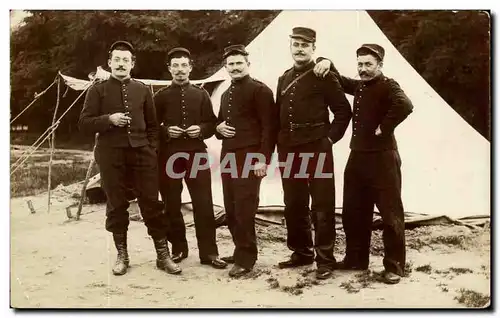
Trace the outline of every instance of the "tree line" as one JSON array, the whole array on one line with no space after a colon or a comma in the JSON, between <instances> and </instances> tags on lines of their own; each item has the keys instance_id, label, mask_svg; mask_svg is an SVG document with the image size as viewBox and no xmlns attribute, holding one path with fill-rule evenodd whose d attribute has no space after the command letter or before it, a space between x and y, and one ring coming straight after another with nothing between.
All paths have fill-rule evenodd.
<instances>
[{"instance_id":1,"label":"tree line","mask_svg":"<svg viewBox=\"0 0 500 318\"><path fill-rule=\"evenodd\" d=\"M99 65L105 65L110 39L120 39L124 36L136 45L137 61L134 76L138 78L164 79L171 77L164 65L168 50L176 45L190 48L195 63L191 78L206 78L221 67L220 54L225 46L236 43L249 43L281 12L275 10L175 11L90 11L61 11L30 11L31 15L25 18L23 25L11 32L11 75L11 117L16 116L40 92L50 85L58 71L79 78L85 78ZM468 122L485 137L490 140L490 17L488 12L474 11L369 11L369 14L408 61L445 100ZM19 123L27 124L32 132L42 133L50 124L56 101L56 94L46 94L19 119ZM76 125L81 105L76 105L58 128L58 140L68 139L78 143L85 139L78 133ZM66 109L79 93L68 89L61 101L60 114Z\"/></svg>"}]
</instances>

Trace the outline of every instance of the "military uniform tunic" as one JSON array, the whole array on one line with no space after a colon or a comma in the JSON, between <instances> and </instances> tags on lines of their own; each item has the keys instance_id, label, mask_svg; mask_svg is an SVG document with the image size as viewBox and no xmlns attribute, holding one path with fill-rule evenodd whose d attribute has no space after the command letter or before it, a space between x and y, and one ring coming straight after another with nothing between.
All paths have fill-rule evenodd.
<instances>
[{"instance_id":1,"label":"military uniform tunic","mask_svg":"<svg viewBox=\"0 0 500 318\"><path fill-rule=\"evenodd\" d=\"M405 257L404 211L401 196L401 161L394 133L395 129L413 111L413 105L395 80L387 77L382 74L368 81L357 80L341 76L334 70L345 92L354 96L352 135L350 146L351 150L344 174L344 203L342 217L347 244L346 251L346 262L367 268L369 261L369 254L371 230L374 206L376 205L381 214L384 226L384 242L385 254L383 262L386 270L400 275L404 275ZM379 126L381 131L380 136L375 133Z\"/></svg>"},{"instance_id":2,"label":"military uniform tunic","mask_svg":"<svg viewBox=\"0 0 500 318\"><path fill-rule=\"evenodd\" d=\"M215 235L216 228L215 223L211 187L211 174L210 169L199 169L196 175L191 175L194 160L198 160L196 156L200 156L200 164L204 165L208 159L204 140L213 136L217 119L214 113L209 95L205 90L189 83L180 85L175 83L159 92L154 97L161 132L159 157L160 173L160 191L165 202L165 209L168 223L167 236L172 245L172 252L176 254L182 252L188 253L185 225L181 209L182 179L166 173L166 163L170 157L181 152L186 154L188 158L177 158L173 163L173 171L177 174L185 173L184 179L191 195L194 219L200 259L208 260L209 256L218 256ZM168 134L168 126L177 126L184 130L193 125L198 125L202 129L198 138L192 138L185 134L178 138L170 138Z\"/></svg>"},{"instance_id":3,"label":"military uniform tunic","mask_svg":"<svg viewBox=\"0 0 500 318\"><path fill-rule=\"evenodd\" d=\"M121 81L111 76L108 80L96 83L88 90L79 121L79 126L82 131L89 133L100 133L96 150L96 160L99 165L102 185L107 197L106 230L115 233L123 233L127 231L129 222L127 209L129 205L126 194L128 184L127 180L130 179L137 194L142 215L150 235L156 238L164 238L164 226L162 206L158 200L157 163L156 151L158 130L154 105L151 93L148 87L138 81L127 79ZM118 127L111 124L108 117L115 112L127 113L131 119L130 123L124 127Z\"/></svg>"},{"instance_id":4,"label":"military uniform tunic","mask_svg":"<svg viewBox=\"0 0 500 318\"><path fill-rule=\"evenodd\" d=\"M242 176L244 164L248 155L255 153L261 154L268 163L275 147L275 127L272 122L277 112L271 89L264 84L250 77L250 75L238 80L233 80L230 86L222 95L218 123L224 122L235 128L236 134L231 138L226 138L216 132L216 137L222 140L221 160L228 155L234 155L237 168L237 176L233 177L228 173L221 173L225 210L229 229L232 235L235 246L234 255L235 263L244 268L252 268L256 262L258 253L255 230L255 215L258 207L261 178L256 176L252 170L247 177Z\"/></svg>"},{"instance_id":5,"label":"military uniform tunic","mask_svg":"<svg viewBox=\"0 0 500 318\"><path fill-rule=\"evenodd\" d=\"M285 174L286 168L282 167L282 183L284 192L285 216L287 227L287 246L293 251L292 259L313 260L315 249L317 265L334 269L336 261L333 255L335 236L335 190L333 172L333 160L332 145L342 138L348 126L352 114L350 106L338 81L333 75L322 78L316 77L312 71L314 61L300 68L294 67L286 71L278 80L277 94L277 103L279 107L279 116L278 151L280 163L285 163L286 167L291 167L289 175ZM305 153L314 154L307 164L307 177L296 177L304 160L300 156ZM319 163L323 163L322 173L331 173L330 177L316 178L315 173ZM311 229L311 216L314 223L315 238L313 246ZM334 113L334 120L329 122L329 112ZM309 202L312 197L311 209ZM288 161L289 156L294 159Z\"/></svg>"}]
</instances>

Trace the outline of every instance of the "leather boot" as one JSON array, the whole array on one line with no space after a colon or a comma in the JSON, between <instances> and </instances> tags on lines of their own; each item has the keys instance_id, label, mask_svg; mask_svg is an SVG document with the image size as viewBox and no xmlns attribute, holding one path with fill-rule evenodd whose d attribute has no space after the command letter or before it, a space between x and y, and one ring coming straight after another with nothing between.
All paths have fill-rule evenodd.
<instances>
[{"instance_id":1,"label":"leather boot","mask_svg":"<svg viewBox=\"0 0 500 318\"><path fill-rule=\"evenodd\" d=\"M124 275L127 271L128 266L129 268L129 258L127 248L127 233L113 233L113 237L116 249L118 253L116 262L112 270L114 275Z\"/></svg>"},{"instance_id":2,"label":"leather boot","mask_svg":"<svg viewBox=\"0 0 500 318\"><path fill-rule=\"evenodd\" d=\"M182 271L180 267L175 263L171 259L167 243L166 238L159 239L153 239L155 248L157 253L157 258L156 263L156 267L167 272L170 274L178 274Z\"/></svg>"}]
</instances>

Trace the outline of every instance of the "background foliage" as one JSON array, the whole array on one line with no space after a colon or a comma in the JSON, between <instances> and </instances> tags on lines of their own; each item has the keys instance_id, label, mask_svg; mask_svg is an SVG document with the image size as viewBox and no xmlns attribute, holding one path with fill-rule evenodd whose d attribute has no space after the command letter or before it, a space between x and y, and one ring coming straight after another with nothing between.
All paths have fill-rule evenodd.
<instances>
[{"instance_id":1,"label":"background foliage","mask_svg":"<svg viewBox=\"0 0 500 318\"><path fill-rule=\"evenodd\" d=\"M191 78L205 78L220 68L220 55L224 47L231 43L249 43L275 18L279 11L114 11L101 11L30 11L31 15L25 19L23 25L11 32L11 116L17 115L33 98L35 93L43 90L53 81L58 71L79 78L86 78L98 65L106 66L107 50L112 41L125 38L134 43L137 51L137 61L134 76L138 78L167 79L170 75L164 65L166 54L173 46L184 46L190 48L195 64ZM488 13L476 11L369 11L371 16L392 42L412 65L449 104L486 138L490 139L490 17ZM55 104L55 94L48 93L42 98L15 123L29 124L30 132L40 134L50 125ZM68 141L75 145L89 141L78 133L76 125L81 106L81 102L68 115L58 128L58 141ZM60 107L61 114L79 93L68 89Z\"/></svg>"}]
</instances>

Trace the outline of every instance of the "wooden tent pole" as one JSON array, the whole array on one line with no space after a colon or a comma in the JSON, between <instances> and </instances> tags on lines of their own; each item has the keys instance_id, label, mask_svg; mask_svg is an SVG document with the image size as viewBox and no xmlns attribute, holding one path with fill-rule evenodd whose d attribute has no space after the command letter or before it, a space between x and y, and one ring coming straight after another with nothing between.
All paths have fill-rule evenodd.
<instances>
[{"instance_id":1,"label":"wooden tent pole","mask_svg":"<svg viewBox=\"0 0 500 318\"><path fill-rule=\"evenodd\" d=\"M86 172L86 177L83 184L78 207L75 219L79 221L82 209L82 208L85 197L86 190L90 177L91 172L95 163L96 149L97 144L98 142L98 138L99 134L97 132L95 135L95 140L93 150L93 155L88 167L87 174Z\"/></svg>"},{"instance_id":2,"label":"wooden tent pole","mask_svg":"<svg viewBox=\"0 0 500 318\"><path fill-rule=\"evenodd\" d=\"M68 113L77 102L85 93L88 89L94 82L93 80L88 87L83 90L80 94L66 110L59 118L54 125L49 127L37 140L30 148L23 153L22 157L21 157L12 165L16 167L12 169L10 175L12 176L14 172L18 170L24 163L50 136L50 130L55 130L64 116ZM26 155L24 154L30 152ZM47 136L44 135L47 134Z\"/></svg>"},{"instance_id":3,"label":"wooden tent pole","mask_svg":"<svg viewBox=\"0 0 500 318\"><path fill-rule=\"evenodd\" d=\"M53 156L55 145L55 135L56 129L53 129L51 133L52 135L52 140L49 139L50 155L48 171L48 203L47 201L48 207L47 212L50 213L51 189L51 180L52 164ZM61 87L60 77L58 77L57 80L57 99L52 122L52 126L54 126L56 120L58 108L60 103L60 93Z\"/></svg>"}]
</instances>

